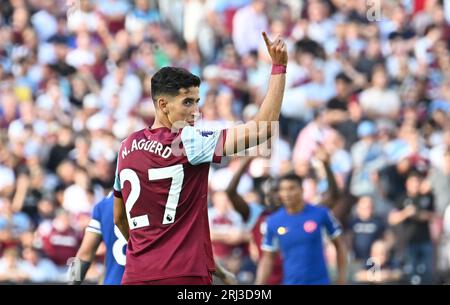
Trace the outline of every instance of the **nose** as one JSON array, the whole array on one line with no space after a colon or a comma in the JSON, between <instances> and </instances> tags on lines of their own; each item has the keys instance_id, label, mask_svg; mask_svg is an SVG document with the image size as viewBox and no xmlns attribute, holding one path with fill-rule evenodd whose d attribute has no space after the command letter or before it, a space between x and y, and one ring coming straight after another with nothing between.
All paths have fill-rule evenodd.
<instances>
[{"instance_id":1,"label":"nose","mask_svg":"<svg viewBox=\"0 0 450 305\"><path fill-rule=\"evenodd\" d=\"M193 117L196 122L199 118L200 120L201 114L200 110L197 104L194 108L192 113L191 114Z\"/></svg>"}]
</instances>

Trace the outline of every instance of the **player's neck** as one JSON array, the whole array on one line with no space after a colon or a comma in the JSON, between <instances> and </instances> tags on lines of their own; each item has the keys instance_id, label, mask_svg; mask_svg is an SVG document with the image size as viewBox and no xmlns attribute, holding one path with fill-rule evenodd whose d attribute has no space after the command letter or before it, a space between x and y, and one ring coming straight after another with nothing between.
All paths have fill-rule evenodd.
<instances>
[{"instance_id":1,"label":"player's neck","mask_svg":"<svg viewBox=\"0 0 450 305\"><path fill-rule=\"evenodd\" d=\"M167 120L161 120L156 117L154 122L150 128L151 129L155 129L163 127L170 129L172 128L172 124Z\"/></svg>"},{"instance_id":2,"label":"player's neck","mask_svg":"<svg viewBox=\"0 0 450 305\"><path fill-rule=\"evenodd\" d=\"M304 202L300 202L298 205L291 207L287 207L286 209L289 215L290 214L295 214L301 212L304 208Z\"/></svg>"}]
</instances>

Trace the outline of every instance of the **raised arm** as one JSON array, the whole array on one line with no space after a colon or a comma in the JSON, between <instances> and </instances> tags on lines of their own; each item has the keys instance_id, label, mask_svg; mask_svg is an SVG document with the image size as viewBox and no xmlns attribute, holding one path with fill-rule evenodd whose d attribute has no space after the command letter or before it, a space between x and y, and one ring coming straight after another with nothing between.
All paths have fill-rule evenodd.
<instances>
[{"instance_id":1,"label":"raised arm","mask_svg":"<svg viewBox=\"0 0 450 305\"><path fill-rule=\"evenodd\" d=\"M328 187L324 197L321 203L328 208L331 209L335 206L340 196L339 188L338 188L334 174L331 169L330 164L330 157L328 153L322 148L317 151L316 156L322 163L326 174L327 181Z\"/></svg>"},{"instance_id":2,"label":"raised arm","mask_svg":"<svg viewBox=\"0 0 450 305\"><path fill-rule=\"evenodd\" d=\"M237 193L237 188L241 178L247 168L253 159L254 158L247 158L241 162L241 164L237 171L234 175L231 181L226 190L226 194L227 194L235 210L242 216L244 221L246 222L250 215L250 211L249 207L247 203L241 195Z\"/></svg>"},{"instance_id":3,"label":"raised arm","mask_svg":"<svg viewBox=\"0 0 450 305\"><path fill-rule=\"evenodd\" d=\"M280 38L276 38L273 42L269 40L265 32L263 36L266 46L271 57L273 66L269 84L269 89L259 111L254 119L244 124L238 125L232 128L228 129L224 149L224 155L231 155L260 144L267 140L272 136L271 131L274 122L279 121L280 110L285 88L285 76L287 63L288 59L286 43Z\"/></svg>"}]
</instances>

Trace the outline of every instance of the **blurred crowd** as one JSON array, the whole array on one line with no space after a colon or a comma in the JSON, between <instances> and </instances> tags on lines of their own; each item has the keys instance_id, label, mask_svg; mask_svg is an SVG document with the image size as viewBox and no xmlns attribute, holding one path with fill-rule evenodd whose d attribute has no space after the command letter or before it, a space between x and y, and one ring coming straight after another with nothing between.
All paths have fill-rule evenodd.
<instances>
[{"instance_id":1,"label":"blurred crowd","mask_svg":"<svg viewBox=\"0 0 450 305\"><path fill-rule=\"evenodd\" d=\"M279 34L288 42L290 60L280 126L280 136L273 142L271 158L255 158L242 176L237 190L247 202L262 211L269 184L281 175L293 171L303 178L305 201L319 204L328 187L327 178L316 157L317 151L326 151L341 197L330 206L344 228L349 248L349 283L442 283L450 281L450 1L434 0L193 0L76 0L72 1L58 0L0 0L0 282L64 282L68 259L75 256L93 206L112 189L118 145L129 133L150 125L155 117L150 94L150 76L164 65L181 66L202 78L199 127L223 129L233 122L250 120L256 113L267 89L271 64L260 33L265 30L272 38ZM210 222L215 254L244 283L253 283L258 253L253 249L248 233L253 223L235 211L225 190L241 164L240 158L231 158L210 170ZM87 278L97 282L103 272L102 247ZM332 248L325 248L331 274L336 263Z\"/></svg>"}]
</instances>

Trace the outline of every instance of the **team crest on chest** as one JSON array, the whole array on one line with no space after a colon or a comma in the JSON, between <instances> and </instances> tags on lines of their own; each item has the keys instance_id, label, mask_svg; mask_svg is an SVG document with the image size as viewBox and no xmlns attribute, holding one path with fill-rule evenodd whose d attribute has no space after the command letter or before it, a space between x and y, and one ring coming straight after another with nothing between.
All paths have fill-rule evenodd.
<instances>
[{"instance_id":1,"label":"team crest on chest","mask_svg":"<svg viewBox=\"0 0 450 305\"><path fill-rule=\"evenodd\" d=\"M313 233L317 228L317 224L316 222L312 220L309 220L304 223L303 228L306 233Z\"/></svg>"}]
</instances>

